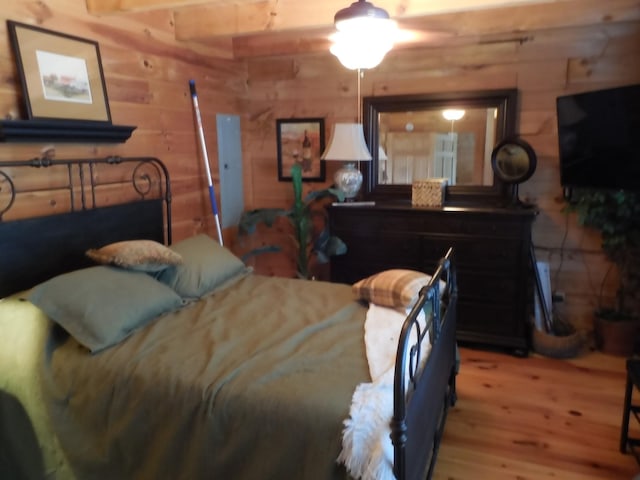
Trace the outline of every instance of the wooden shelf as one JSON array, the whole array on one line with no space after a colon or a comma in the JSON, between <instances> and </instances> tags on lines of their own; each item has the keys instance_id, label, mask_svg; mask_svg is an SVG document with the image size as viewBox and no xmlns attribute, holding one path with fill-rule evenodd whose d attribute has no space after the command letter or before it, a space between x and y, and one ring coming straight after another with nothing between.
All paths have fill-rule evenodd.
<instances>
[{"instance_id":1,"label":"wooden shelf","mask_svg":"<svg viewBox=\"0 0 640 480\"><path fill-rule=\"evenodd\" d=\"M135 126L115 125L105 122L61 120L0 120L0 142L21 142L26 143L45 142L68 143L122 143L130 138Z\"/></svg>"}]
</instances>

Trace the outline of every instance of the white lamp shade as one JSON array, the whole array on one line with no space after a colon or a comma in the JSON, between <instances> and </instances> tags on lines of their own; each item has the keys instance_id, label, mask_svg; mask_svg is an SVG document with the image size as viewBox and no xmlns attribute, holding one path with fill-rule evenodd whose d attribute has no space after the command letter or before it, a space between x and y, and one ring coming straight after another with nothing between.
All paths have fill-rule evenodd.
<instances>
[{"instance_id":1,"label":"white lamp shade","mask_svg":"<svg viewBox=\"0 0 640 480\"><path fill-rule=\"evenodd\" d=\"M370 161L372 158L365 141L362 125L358 123L336 123L333 128L333 132L328 146L320 159L330 161L356 162L363 161Z\"/></svg>"},{"instance_id":2,"label":"white lamp shade","mask_svg":"<svg viewBox=\"0 0 640 480\"><path fill-rule=\"evenodd\" d=\"M388 158L385 151L381 145L379 145L378 154L378 160L385 161L383 160L388 160Z\"/></svg>"}]
</instances>

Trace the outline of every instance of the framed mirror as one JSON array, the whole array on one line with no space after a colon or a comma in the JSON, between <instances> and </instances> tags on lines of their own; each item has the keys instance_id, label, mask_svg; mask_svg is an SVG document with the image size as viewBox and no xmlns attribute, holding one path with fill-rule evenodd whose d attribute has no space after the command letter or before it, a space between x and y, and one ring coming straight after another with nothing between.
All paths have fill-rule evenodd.
<instances>
[{"instance_id":1,"label":"framed mirror","mask_svg":"<svg viewBox=\"0 0 640 480\"><path fill-rule=\"evenodd\" d=\"M363 174L363 192L366 199L377 200L410 200L412 181L429 178L447 178L446 205L460 205L490 202L502 198L506 192L505 183L493 172L491 155L496 145L506 138L514 136L516 130L518 93L516 89L482 91L413 95L365 97L363 101L363 125L368 145L373 158L371 162L361 162Z\"/></svg>"}]
</instances>

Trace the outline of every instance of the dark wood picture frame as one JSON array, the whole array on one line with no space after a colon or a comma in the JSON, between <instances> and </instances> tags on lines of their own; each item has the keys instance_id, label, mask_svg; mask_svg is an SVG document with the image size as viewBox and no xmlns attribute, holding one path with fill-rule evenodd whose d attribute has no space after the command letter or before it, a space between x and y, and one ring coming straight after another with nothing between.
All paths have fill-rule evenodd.
<instances>
[{"instance_id":1,"label":"dark wood picture frame","mask_svg":"<svg viewBox=\"0 0 640 480\"><path fill-rule=\"evenodd\" d=\"M21 81L28 120L74 120L111 123L111 118L98 43L94 41L29 25L8 20L7 25Z\"/></svg>"},{"instance_id":2,"label":"dark wood picture frame","mask_svg":"<svg viewBox=\"0 0 640 480\"><path fill-rule=\"evenodd\" d=\"M291 167L296 163L302 164L302 180L324 182L326 177L325 164L320 158L325 149L324 132L324 118L300 118L296 119L276 119L277 145L278 181L291 181Z\"/></svg>"}]
</instances>

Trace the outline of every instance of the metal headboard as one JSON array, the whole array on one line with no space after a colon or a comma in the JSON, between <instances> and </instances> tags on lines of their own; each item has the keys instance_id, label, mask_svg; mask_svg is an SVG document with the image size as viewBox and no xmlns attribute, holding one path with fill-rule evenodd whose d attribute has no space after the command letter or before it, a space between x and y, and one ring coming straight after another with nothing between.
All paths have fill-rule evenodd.
<instances>
[{"instance_id":1,"label":"metal headboard","mask_svg":"<svg viewBox=\"0 0 640 480\"><path fill-rule=\"evenodd\" d=\"M30 160L0 162L0 298L31 287L54 276L91 265L85 250L124 240L149 239L168 244L172 243L170 180L166 166L155 157L110 157L99 159L55 160L50 153Z\"/></svg>"},{"instance_id":2,"label":"metal headboard","mask_svg":"<svg viewBox=\"0 0 640 480\"><path fill-rule=\"evenodd\" d=\"M171 244L172 240L171 225L171 193L168 169L162 161L154 157L128 157L112 156L96 159L74 159L58 160L53 158L53 150L44 151L42 156L27 160L17 161L6 161L0 162L0 222L4 221L4 216L14 205L17 193L28 193L33 190L19 189L8 170L21 167L44 168L56 166L66 166L68 173L68 183L61 188L68 190L70 202L70 211L94 209L106 205L98 205L96 190L102 183L98 181L95 172L97 165L122 165L131 164L130 172L130 183L141 200L149 198L161 198L165 206L167 243Z\"/></svg>"}]
</instances>

